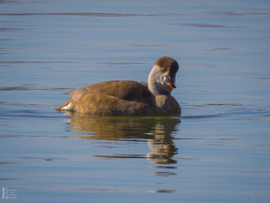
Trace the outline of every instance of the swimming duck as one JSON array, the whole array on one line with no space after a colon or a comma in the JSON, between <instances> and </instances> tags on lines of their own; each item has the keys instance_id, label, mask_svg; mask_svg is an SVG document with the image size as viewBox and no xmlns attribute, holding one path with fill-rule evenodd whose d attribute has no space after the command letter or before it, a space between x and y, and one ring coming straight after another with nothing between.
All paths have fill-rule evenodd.
<instances>
[{"instance_id":1,"label":"swimming duck","mask_svg":"<svg viewBox=\"0 0 270 203\"><path fill-rule=\"evenodd\" d=\"M181 115L181 110L180 106L176 100L171 94L171 92L175 87L175 76L179 67L177 61L172 58L166 56L158 59L151 71L148 78L148 83L139 81L121 80L103 82L79 88L68 93L73 97L63 105L55 109L62 111L73 111L86 114L100 116L151 116L174 115Z\"/></svg>"}]
</instances>

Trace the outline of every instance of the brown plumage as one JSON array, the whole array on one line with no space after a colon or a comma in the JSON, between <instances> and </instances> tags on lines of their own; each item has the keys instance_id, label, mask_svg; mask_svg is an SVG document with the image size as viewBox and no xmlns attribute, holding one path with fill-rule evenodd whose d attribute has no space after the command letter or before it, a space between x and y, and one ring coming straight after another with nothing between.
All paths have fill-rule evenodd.
<instances>
[{"instance_id":1,"label":"brown plumage","mask_svg":"<svg viewBox=\"0 0 270 203\"><path fill-rule=\"evenodd\" d=\"M170 94L173 88L175 88L175 76L178 70L178 63L173 59L169 57L161 57L156 63L150 73L148 79L148 83L132 81L111 81L103 82L92 85L79 88L70 92L72 98L63 105L55 109L65 111L73 111L81 113L86 113L91 115L104 116L114 116L118 115L127 116L147 116L170 115L180 115L181 111L180 105L178 103Z\"/></svg>"}]
</instances>

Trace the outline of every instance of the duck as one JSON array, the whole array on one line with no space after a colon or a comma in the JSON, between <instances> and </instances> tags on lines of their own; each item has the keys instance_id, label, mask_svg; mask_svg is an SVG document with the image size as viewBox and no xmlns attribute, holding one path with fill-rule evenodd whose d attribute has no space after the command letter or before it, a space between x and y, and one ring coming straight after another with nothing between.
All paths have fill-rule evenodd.
<instances>
[{"instance_id":1,"label":"duck","mask_svg":"<svg viewBox=\"0 0 270 203\"><path fill-rule=\"evenodd\" d=\"M96 116L177 116L181 115L181 108L178 102L171 94L172 90L176 88L175 81L176 83L176 74L179 68L178 62L175 59L165 56L158 59L154 65L148 77L148 82L135 81L129 80L117 80L102 82L79 88L72 91L68 92L71 96L71 99L61 106L56 108L56 110L63 111L69 111Z\"/></svg>"}]
</instances>

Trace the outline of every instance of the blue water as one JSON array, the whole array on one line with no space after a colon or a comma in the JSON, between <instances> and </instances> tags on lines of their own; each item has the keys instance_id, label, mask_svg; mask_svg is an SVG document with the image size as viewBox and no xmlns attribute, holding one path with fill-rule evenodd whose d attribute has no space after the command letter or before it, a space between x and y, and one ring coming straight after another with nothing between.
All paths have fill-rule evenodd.
<instances>
[{"instance_id":1,"label":"blue water","mask_svg":"<svg viewBox=\"0 0 270 203\"><path fill-rule=\"evenodd\" d=\"M1 202L188 202L270 202L270 105L270 2L261 0L212 1L107 1L8 1L0 1L0 186L2 194ZM181 64L177 75L176 88L172 93L182 107L182 117L94 117L73 115L53 110L68 100L70 96L62 93L83 86L109 80L127 80L146 81L149 73L156 60L165 55L175 58Z\"/></svg>"}]
</instances>

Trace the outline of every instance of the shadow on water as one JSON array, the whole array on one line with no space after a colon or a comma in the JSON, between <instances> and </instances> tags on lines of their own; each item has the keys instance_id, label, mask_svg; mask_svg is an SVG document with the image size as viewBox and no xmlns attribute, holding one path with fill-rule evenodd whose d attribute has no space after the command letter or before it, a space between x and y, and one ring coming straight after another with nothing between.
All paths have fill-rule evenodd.
<instances>
[{"instance_id":1,"label":"shadow on water","mask_svg":"<svg viewBox=\"0 0 270 203\"><path fill-rule=\"evenodd\" d=\"M180 122L180 118L162 117L93 117L72 115L70 119L66 120L69 124L71 131L79 133L77 136L71 136L74 138L90 139L99 140L114 140L123 141L125 140L137 142L143 142L147 141L151 152L146 155L136 155L132 154L116 155L94 155L95 157L104 158L146 158L150 161L154 163L161 164L171 164L177 162L173 158L174 155L177 154L177 149L173 141L173 133L179 129L177 127Z\"/></svg>"}]
</instances>

